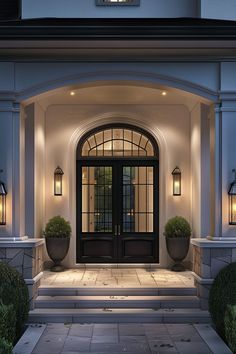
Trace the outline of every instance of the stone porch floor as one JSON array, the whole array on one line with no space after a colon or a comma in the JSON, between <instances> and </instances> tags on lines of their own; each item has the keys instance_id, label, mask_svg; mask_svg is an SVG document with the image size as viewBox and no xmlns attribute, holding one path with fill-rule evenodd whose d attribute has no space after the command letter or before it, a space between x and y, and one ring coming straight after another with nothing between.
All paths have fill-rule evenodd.
<instances>
[{"instance_id":1,"label":"stone porch floor","mask_svg":"<svg viewBox=\"0 0 236 354\"><path fill-rule=\"evenodd\" d=\"M124 268L104 268L98 267L96 268L70 269L60 273L55 273L48 271L44 271L41 281L41 285L46 286L65 287L84 287L88 286L103 287L105 286L110 287L165 287L170 288L174 287L187 288L194 286L194 279L191 271L187 271L178 273L165 269Z\"/></svg>"}]
</instances>

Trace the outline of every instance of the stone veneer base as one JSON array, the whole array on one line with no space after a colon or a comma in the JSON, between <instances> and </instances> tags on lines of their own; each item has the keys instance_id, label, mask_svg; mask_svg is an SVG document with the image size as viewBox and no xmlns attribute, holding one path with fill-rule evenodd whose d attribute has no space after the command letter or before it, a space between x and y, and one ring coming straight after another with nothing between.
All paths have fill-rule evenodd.
<instances>
[{"instance_id":1,"label":"stone veneer base","mask_svg":"<svg viewBox=\"0 0 236 354\"><path fill-rule=\"evenodd\" d=\"M43 274L42 272L43 268L43 253L44 239L30 239L26 238L18 239L13 240L9 240L5 239L0 241L0 261L4 262L8 264L17 270L23 277L28 287L29 293L31 310L33 307L33 301L37 295L37 291L40 284L40 280Z\"/></svg>"},{"instance_id":2,"label":"stone veneer base","mask_svg":"<svg viewBox=\"0 0 236 354\"><path fill-rule=\"evenodd\" d=\"M208 309L208 304L209 292L212 284L218 272L226 266L231 263L236 262L236 239L223 239L225 238L215 240L207 238L199 238L197 239L192 239L191 242L193 246L193 274L195 278L195 284L197 288L197 294L200 299L202 309Z\"/></svg>"}]
</instances>

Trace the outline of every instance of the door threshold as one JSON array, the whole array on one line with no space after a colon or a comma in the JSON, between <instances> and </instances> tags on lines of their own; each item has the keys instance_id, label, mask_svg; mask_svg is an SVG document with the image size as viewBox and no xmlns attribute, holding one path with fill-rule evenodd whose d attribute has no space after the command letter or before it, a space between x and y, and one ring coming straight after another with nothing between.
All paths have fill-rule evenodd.
<instances>
[{"instance_id":1,"label":"door threshold","mask_svg":"<svg viewBox=\"0 0 236 354\"><path fill-rule=\"evenodd\" d=\"M75 268L112 268L140 268L149 269L162 268L159 263L76 263L75 266Z\"/></svg>"}]
</instances>

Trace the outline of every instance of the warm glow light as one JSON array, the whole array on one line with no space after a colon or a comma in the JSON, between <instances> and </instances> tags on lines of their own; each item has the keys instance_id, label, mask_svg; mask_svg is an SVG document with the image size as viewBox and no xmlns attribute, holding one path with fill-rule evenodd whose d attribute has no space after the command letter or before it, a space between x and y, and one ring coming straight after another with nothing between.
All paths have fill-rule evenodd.
<instances>
[{"instance_id":1,"label":"warm glow light","mask_svg":"<svg viewBox=\"0 0 236 354\"><path fill-rule=\"evenodd\" d=\"M236 219L236 202L234 202L232 206L232 221L234 221L235 223Z\"/></svg>"},{"instance_id":2,"label":"warm glow light","mask_svg":"<svg viewBox=\"0 0 236 354\"><path fill-rule=\"evenodd\" d=\"M180 182L179 181L175 181L174 184L175 191L178 191L180 186Z\"/></svg>"},{"instance_id":3,"label":"warm glow light","mask_svg":"<svg viewBox=\"0 0 236 354\"><path fill-rule=\"evenodd\" d=\"M230 211L230 216L229 223L233 225L236 225L236 195L231 195L229 199L230 205L229 207Z\"/></svg>"},{"instance_id":4,"label":"warm glow light","mask_svg":"<svg viewBox=\"0 0 236 354\"><path fill-rule=\"evenodd\" d=\"M62 196L62 177L64 173L60 167L58 166L54 172L54 195L57 196Z\"/></svg>"},{"instance_id":5,"label":"warm glow light","mask_svg":"<svg viewBox=\"0 0 236 354\"><path fill-rule=\"evenodd\" d=\"M228 193L229 197L229 225L236 225L236 169L233 169L232 171L234 178L232 182L229 187Z\"/></svg>"},{"instance_id":6,"label":"warm glow light","mask_svg":"<svg viewBox=\"0 0 236 354\"><path fill-rule=\"evenodd\" d=\"M129 5L138 6L140 4L140 0L96 0L96 5Z\"/></svg>"},{"instance_id":7,"label":"warm glow light","mask_svg":"<svg viewBox=\"0 0 236 354\"><path fill-rule=\"evenodd\" d=\"M0 225L5 225L6 223L6 196L4 195L0 195Z\"/></svg>"},{"instance_id":8,"label":"warm glow light","mask_svg":"<svg viewBox=\"0 0 236 354\"><path fill-rule=\"evenodd\" d=\"M0 181L0 225L6 225L6 199L7 191L6 191L4 183ZM0 174L1 173L4 171L0 170Z\"/></svg>"},{"instance_id":9,"label":"warm glow light","mask_svg":"<svg viewBox=\"0 0 236 354\"><path fill-rule=\"evenodd\" d=\"M60 194L61 192L61 184L58 180L56 183L56 187L55 185L56 189L56 194Z\"/></svg>"},{"instance_id":10,"label":"warm glow light","mask_svg":"<svg viewBox=\"0 0 236 354\"><path fill-rule=\"evenodd\" d=\"M166 90L165 92L164 90L162 93L162 96L166 96L167 94Z\"/></svg>"},{"instance_id":11,"label":"warm glow light","mask_svg":"<svg viewBox=\"0 0 236 354\"><path fill-rule=\"evenodd\" d=\"M72 90L70 93L71 96L74 96L75 94L74 90L73 92Z\"/></svg>"},{"instance_id":12,"label":"warm glow light","mask_svg":"<svg viewBox=\"0 0 236 354\"><path fill-rule=\"evenodd\" d=\"M176 195L180 194L180 182L179 181L175 181L174 184L174 192Z\"/></svg>"},{"instance_id":13,"label":"warm glow light","mask_svg":"<svg viewBox=\"0 0 236 354\"><path fill-rule=\"evenodd\" d=\"M179 168L180 167L176 167L172 172L173 180L173 195L176 196L180 196L181 194L181 172Z\"/></svg>"}]
</instances>

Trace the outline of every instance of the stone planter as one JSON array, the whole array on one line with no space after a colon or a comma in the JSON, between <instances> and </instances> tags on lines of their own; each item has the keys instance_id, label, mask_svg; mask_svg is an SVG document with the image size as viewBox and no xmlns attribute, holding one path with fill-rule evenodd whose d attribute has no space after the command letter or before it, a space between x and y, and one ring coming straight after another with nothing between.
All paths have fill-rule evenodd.
<instances>
[{"instance_id":1,"label":"stone planter","mask_svg":"<svg viewBox=\"0 0 236 354\"><path fill-rule=\"evenodd\" d=\"M51 271L58 272L63 271L64 267L61 265L61 261L65 258L67 254L69 249L70 239L69 237L60 238L52 237L46 237L46 246L49 257L51 258L54 263L53 268L52 266Z\"/></svg>"},{"instance_id":2,"label":"stone planter","mask_svg":"<svg viewBox=\"0 0 236 354\"><path fill-rule=\"evenodd\" d=\"M184 271L185 269L181 262L184 260L188 253L190 241L190 237L166 237L166 244L168 253L175 263L171 268L174 271Z\"/></svg>"}]
</instances>

